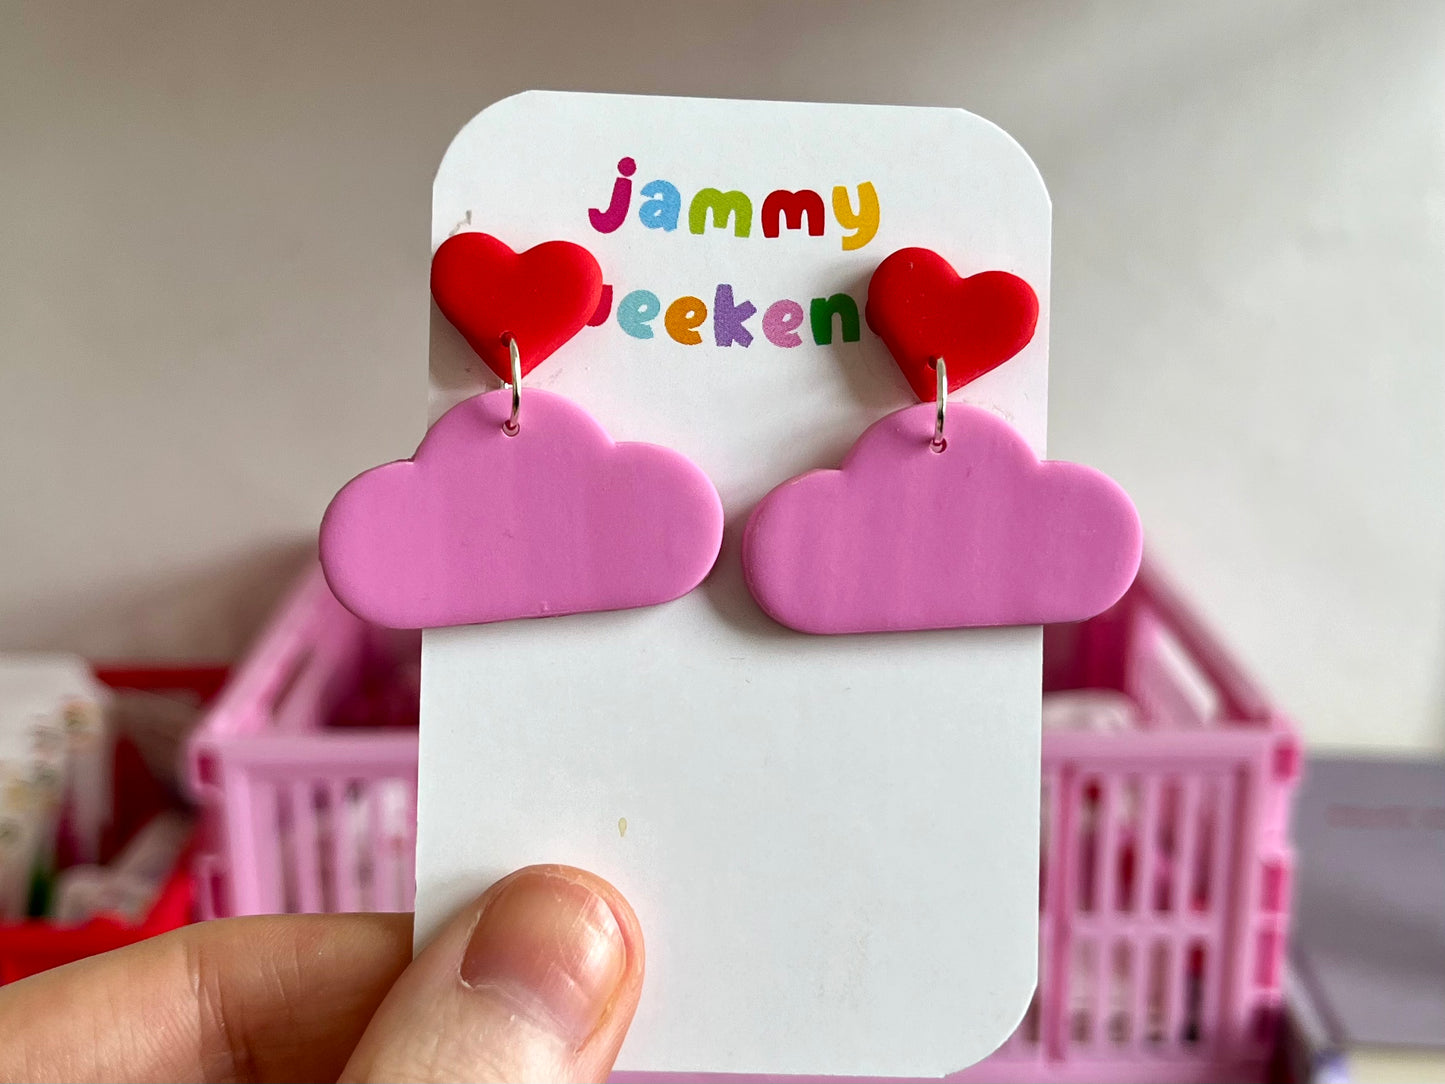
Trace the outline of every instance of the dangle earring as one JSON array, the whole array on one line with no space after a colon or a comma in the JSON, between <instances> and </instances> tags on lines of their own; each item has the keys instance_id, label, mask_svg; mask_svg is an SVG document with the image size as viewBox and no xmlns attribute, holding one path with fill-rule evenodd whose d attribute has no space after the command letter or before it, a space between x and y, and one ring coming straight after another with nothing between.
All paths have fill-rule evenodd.
<instances>
[{"instance_id":1,"label":"dangle earring","mask_svg":"<svg viewBox=\"0 0 1445 1084\"><path fill-rule=\"evenodd\" d=\"M935 251L909 247L886 257L870 279L866 315L922 403L896 411L868 427L836 470L816 470L786 481L766 495L748 519L742 553L746 583L761 608L781 624L806 633L831 634L1039 624L1081 620L1103 611L1121 598L1137 572L1143 548L1139 515L1118 483L1088 466L1038 459L1020 434L988 409L948 402L948 394L1019 354L1033 337L1038 315L1037 296L1025 280L1001 270L962 277Z\"/></svg>"},{"instance_id":2,"label":"dangle earring","mask_svg":"<svg viewBox=\"0 0 1445 1084\"><path fill-rule=\"evenodd\" d=\"M362 619L393 628L440 627L648 606L674 600L696 587L717 560L724 518L718 493L701 469L676 451L646 443L615 443L586 411L557 393L521 389L526 375L574 336L594 314L603 288L601 269L589 251L571 242L551 241L519 253L487 234L468 232L447 239L432 258L431 289L438 307L505 386L460 402L433 424L412 458L369 469L342 488L326 510L319 538L324 574L336 597Z\"/></svg>"}]
</instances>

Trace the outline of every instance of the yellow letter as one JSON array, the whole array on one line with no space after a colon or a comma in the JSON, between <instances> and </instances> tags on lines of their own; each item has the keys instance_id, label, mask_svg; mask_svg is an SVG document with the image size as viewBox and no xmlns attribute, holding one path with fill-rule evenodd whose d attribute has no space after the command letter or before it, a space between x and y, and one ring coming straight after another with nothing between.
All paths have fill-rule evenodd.
<instances>
[{"instance_id":1,"label":"yellow letter","mask_svg":"<svg viewBox=\"0 0 1445 1084\"><path fill-rule=\"evenodd\" d=\"M725 193L715 188L703 188L696 193L689 207L689 229L693 234L702 234L705 229L708 208L712 209L714 226L725 229L730 215L734 216L734 232L737 237L746 237L750 234L752 207L750 200L743 192L734 190Z\"/></svg>"},{"instance_id":2,"label":"yellow letter","mask_svg":"<svg viewBox=\"0 0 1445 1084\"><path fill-rule=\"evenodd\" d=\"M846 251L862 248L877 234L880 218L880 209L875 189L871 182L863 182L858 185L859 209L855 215L845 186L835 186L832 198L834 213L840 225L846 230L855 230L853 234L842 238L842 248Z\"/></svg>"}]
</instances>

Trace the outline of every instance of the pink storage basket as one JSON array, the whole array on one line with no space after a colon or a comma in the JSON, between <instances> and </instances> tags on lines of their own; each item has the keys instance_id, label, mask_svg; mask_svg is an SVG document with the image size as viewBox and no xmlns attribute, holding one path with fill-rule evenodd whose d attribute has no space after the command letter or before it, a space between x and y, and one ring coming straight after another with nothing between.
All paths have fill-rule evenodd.
<instances>
[{"instance_id":1,"label":"pink storage basket","mask_svg":"<svg viewBox=\"0 0 1445 1084\"><path fill-rule=\"evenodd\" d=\"M1019 1029L991 1058L951 1078L966 1081L1169 1081L1186 1082L1264 1081L1271 1073L1282 1009L1281 985L1292 867L1287 833L1290 802L1300 766L1300 746L1292 723L1274 708L1210 632L1148 566L1120 605L1093 621L1045 630L1045 691L1098 688L1124 691L1139 709L1139 725L1116 733L1046 730L1043 742L1040 968L1039 990Z\"/></svg>"},{"instance_id":2,"label":"pink storage basket","mask_svg":"<svg viewBox=\"0 0 1445 1084\"><path fill-rule=\"evenodd\" d=\"M1148 568L1118 607L1090 622L1046 630L1044 690L1109 689L1126 693L1138 708L1139 724L1123 731L1048 730L1043 741L1040 984L1034 1002L1016 1033L992 1057L950 1079L965 1081L1262 1081L1275 1048L1291 869L1286 819L1300 754L1293 728L1162 580ZM190 779L204 814L196 878L202 915L361 909L398 910L412 905L416 753L415 729L380 724L415 715L416 643L366 626L340 607L315 570L298 586L191 742Z\"/></svg>"},{"instance_id":3,"label":"pink storage basket","mask_svg":"<svg viewBox=\"0 0 1445 1084\"><path fill-rule=\"evenodd\" d=\"M252 914L411 910L413 903L417 756L416 685L403 676L419 674L419 636L402 636L361 623L335 600L316 567L303 577L189 741L187 775L193 797L201 810L200 847L195 867L197 910L202 918Z\"/></svg>"}]
</instances>

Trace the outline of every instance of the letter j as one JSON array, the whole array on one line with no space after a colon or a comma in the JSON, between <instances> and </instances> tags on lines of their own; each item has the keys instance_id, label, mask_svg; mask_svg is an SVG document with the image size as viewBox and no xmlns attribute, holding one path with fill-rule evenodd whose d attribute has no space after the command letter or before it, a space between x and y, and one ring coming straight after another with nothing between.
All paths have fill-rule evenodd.
<instances>
[{"instance_id":1,"label":"letter j","mask_svg":"<svg viewBox=\"0 0 1445 1084\"><path fill-rule=\"evenodd\" d=\"M626 217L630 204L632 185L630 178L636 171L636 164L634 158L624 156L618 163L617 168L620 175L615 179L610 204L605 211L590 208L588 212L590 223L599 233L610 233L618 229Z\"/></svg>"}]
</instances>

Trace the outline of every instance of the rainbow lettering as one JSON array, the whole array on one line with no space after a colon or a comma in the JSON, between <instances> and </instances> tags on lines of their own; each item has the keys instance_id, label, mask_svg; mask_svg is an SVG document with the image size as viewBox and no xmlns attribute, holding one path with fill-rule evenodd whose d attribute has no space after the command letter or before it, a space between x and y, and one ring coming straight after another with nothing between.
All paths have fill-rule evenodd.
<instances>
[{"instance_id":1,"label":"rainbow lettering","mask_svg":"<svg viewBox=\"0 0 1445 1084\"><path fill-rule=\"evenodd\" d=\"M666 334L678 344L693 346L704 342L703 326L712 316L712 342L718 347L751 347L755 335L749 323L759 312L752 300L737 298L732 284L720 283L713 290L711 308L699 295L683 294L664 307L661 297L649 289L632 289L616 301L615 322L629 337L645 340L655 338L658 317ZM702 235L711 230L737 238L752 237L755 205L746 192L709 187L698 189L685 208L681 191L672 183L659 177L640 186L636 218L643 228L671 234L686 220L688 234ZM758 328L769 343L782 349L802 346L804 325L816 346L832 345L835 334L845 344L860 341L861 325L858 304L847 292L811 299L807 310L799 302L786 298L773 301L762 313ZM757 214L763 238L778 238L784 228L813 238L826 236L828 217L822 196L812 189L778 190L764 196ZM840 242L844 252L862 249L877 235L880 221L879 197L871 181L856 184L856 204L846 185L833 186L831 197L832 217L841 231ZM623 227L631 211L636 160L629 156L619 159L609 202L604 208L588 208L588 219L593 229L607 235ZM600 326L613 315L614 289L607 284L589 326Z\"/></svg>"},{"instance_id":2,"label":"rainbow lettering","mask_svg":"<svg viewBox=\"0 0 1445 1084\"><path fill-rule=\"evenodd\" d=\"M695 192L687 208L688 232L703 235L709 227L731 231L737 238L751 237L754 211L753 201L743 191L704 187ZM779 238L781 228L806 231L809 236L820 237L825 235L826 216L822 197L812 189L771 191L763 200L759 216L763 238ZM844 251L854 251L867 245L876 236L880 221L880 208L876 190L870 181L857 183L857 209L846 185L833 186L831 202L834 219L844 232L840 242ZM641 187L637 218L645 228L670 232L678 229L682 214L682 193L669 180L653 179ZM628 218L637 163L631 156L619 160L609 203L605 209L588 209L589 222L596 231L607 234L617 231Z\"/></svg>"},{"instance_id":3,"label":"rainbow lettering","mask_svg":"<svg viewBox=\"0 0 1445 1084\"><path fill-rule=\"evenodd\" d=\"M617 302L615 320L624 332L636 339L652 339L657 334L653 324L661 314L663 328L669 337L682 345L697 345L704 342L700 327L712 316L712 341L718 347L751 347L755 337L749 323L759 310L751 300L737 300L732 284L717 284L710 310L703 298L683 294L664 307L658 294L648 289L632 289ZM857 302L847 293L836 293L826 298L812 298L808 310L792 298L773 301L763 313L760 321L762 336L775 347L791 348L803 344L799 330L806 322L814 343L821 346L832 345L835 334L845 344L859 341L862 326ZM605 286L600 303L588 326L600 326L612 316L613 287Z\"/></svg>"}]
</instances>

